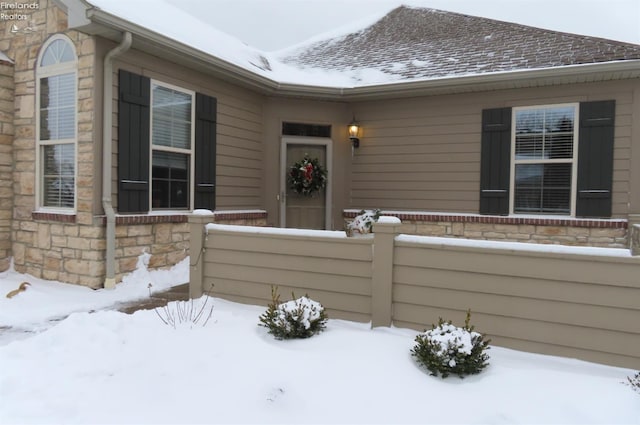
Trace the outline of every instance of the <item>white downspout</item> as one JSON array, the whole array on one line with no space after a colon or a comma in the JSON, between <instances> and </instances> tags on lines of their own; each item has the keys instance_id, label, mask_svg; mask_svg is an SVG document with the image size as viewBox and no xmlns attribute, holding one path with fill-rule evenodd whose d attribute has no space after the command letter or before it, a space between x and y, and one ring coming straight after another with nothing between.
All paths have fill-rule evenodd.
<instances>
[{"instance_id":1,"label":"white downspout","mask_svg":"<svg viewBox=\"0 0 640 425\"><path fill-rule=\"evenodd\" d=\"M105 55L103 66L103 145L102 202L106 217L106 275L104 284L104 288L109 289L114 289L116 285L115 278L115 212L112 204L111 193L112 175L111 171L112 167L112 109L113 95L112 91L113 83L113 75L112 62L114 58L127 51L131 47L132 41L132 34L128 31L123 34L121 43Z\"/></svg>"}]
</instances>

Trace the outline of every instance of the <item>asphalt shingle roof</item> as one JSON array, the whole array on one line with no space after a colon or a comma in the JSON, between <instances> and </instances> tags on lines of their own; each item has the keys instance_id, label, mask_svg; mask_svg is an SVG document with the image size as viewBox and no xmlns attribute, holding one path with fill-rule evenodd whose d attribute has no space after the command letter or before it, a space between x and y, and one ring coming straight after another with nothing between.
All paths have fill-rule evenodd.
<instances>
[{"instance_id":1,"label":"asphalt shingle roof","mask_svg":"<svg viewBox=\"0 0 640 425\"><path fill-rule=\"evenodd\" d=\"M484 18L426 8L400 6L369 27L348 35L313 43L286 54L280 58L284 63L298 67L342 71L365 69L376 69L399 80L426 79L467 75L636 59L640 59L640 45L554 31Z\"/></svg>"}]
</instances>

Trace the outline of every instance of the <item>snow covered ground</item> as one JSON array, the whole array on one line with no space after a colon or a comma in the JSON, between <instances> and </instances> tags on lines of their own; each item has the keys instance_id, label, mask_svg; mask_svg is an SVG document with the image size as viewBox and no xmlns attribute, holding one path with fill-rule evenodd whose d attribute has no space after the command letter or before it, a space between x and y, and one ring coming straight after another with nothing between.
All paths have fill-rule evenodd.
<instances>
[{"instance_id":1,"label":"snow covered ground","mask_svg":"<svg viewBox=\"0 0 640 425\"><path fill-rule=\"evenodd\" d=\"M251 423L465 423L520 424L525 423L640 424L640 395L621 382L636 371L561 358L531 354L495 347L489 349L490 365L482 374L464 379L432 377L418 367L409 354L417 331L395 328L371 328L366 324L329 319L326 331L308 340L276 341L257 323L264 307L242 305L215 298L207 300L214 306L212 319L204 326L187 323L173 328L162 323L155 311L139 311L132 315L104 309L118 302L145 297L150 282L155 290L186 282L188 264L187 260L168 272L147 272L142 257L139 268L113 291L95 290L43 281L11 271L0 274L0 325L30 331L17 336L16 332L0 331L6 335L0 342L0 423L130 424ZM3 295L24 280L33 284L28 290L9 300ZM46 320L67 316L52 323Z\"/></svg>"}]
</instances>

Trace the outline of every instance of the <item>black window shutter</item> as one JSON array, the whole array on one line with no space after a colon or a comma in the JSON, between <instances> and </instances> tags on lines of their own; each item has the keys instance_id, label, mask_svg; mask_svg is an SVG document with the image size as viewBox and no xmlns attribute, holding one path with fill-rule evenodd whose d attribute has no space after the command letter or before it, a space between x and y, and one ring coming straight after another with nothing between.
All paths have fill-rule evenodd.
<instances>
[{"instance_id":1,"label":"black window shutter","mask_svg":"<svg viewBox=\"0 0 640 425\"><path fill-rule=\"evenodd\" d=\"M149 178L150 114L150 82L149 78L125 71L120 69L119 74L118 129L118 212L147 212L149 208Z\"/></svg>"},{"instance_id":2,"label":"black window shutter","mask_svg":"<svg viewBox=\"0 0 640 425\"><path fill-rule=\"evenodd\" d=\"M511 130L511 108L483 109L482 118L481 159L480 192L480 214L509 215L509 201Z\"/></svg>"},{"instance_id":3,"label":"black window shutter","mask_svg":"<svg viewBox=\"0 0 640 425\"><path fill-rule=\"evenodd\" d=\"M215 210L215 205L216 163L216 141L217 131L216 127L217 113L217 99L197 92L196 97L195 146L195 160L194 207L197 209L204 209Z\"/></svg>"},{"instance_id":4,"label":"black window shutter","mask_svg":"<svg viewBox=\"0 0 640 425\"><path fill-rule=\"evenodd\" d=\"M584 102L580 104L580 120L578 154L576 217L611 217L611 200L613 165L615 100L606 101Z\"/></svg>"}]
</instances>

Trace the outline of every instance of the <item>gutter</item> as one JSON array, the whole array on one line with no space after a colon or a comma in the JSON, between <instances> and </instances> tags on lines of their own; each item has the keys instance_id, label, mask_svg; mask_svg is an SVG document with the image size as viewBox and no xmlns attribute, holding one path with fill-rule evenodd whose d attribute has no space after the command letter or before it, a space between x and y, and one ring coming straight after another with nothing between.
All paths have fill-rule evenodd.
<instances>
[{"instance_id":1,"label":"gutter","mask_svg":"<svg viewBox=\"0 0 640 425\"><path fill-rule=\"evenodd\" d=\"M102 140L103 144L102 203L106 217L106 275L104 285L104 289L114 289L116 285L115 278L115 212L112 203L111 185L112 177L112 109L113 95L112 91L113 77L113 59L127 51L131 47L132 41L132 34L129 32L124 32L121 43L105 55L103 66L103 131Z\"/></svg>"}]
</instances>

